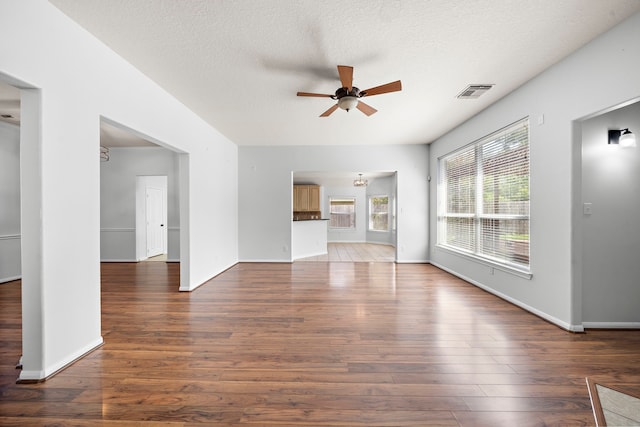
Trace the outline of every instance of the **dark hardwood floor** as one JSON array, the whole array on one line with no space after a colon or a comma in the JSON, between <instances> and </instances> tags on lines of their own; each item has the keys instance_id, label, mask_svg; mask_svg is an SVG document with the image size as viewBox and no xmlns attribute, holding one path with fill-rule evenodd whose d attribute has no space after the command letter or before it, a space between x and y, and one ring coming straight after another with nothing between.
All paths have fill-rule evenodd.
<instances>
[{"instance_id":1,"label":"dark hardwood floor","mask_svg":"<svg viewBox=\"0 0 640 427\"><path fill-rule=\"evenodd\" d=\"M178 265L161 263L103 264L102 269L102 313L104 345L42 384L14 384L18 374L14 366L21 352L19 282L0 285L0 425L110 425L333 426L561 426L595 425L584 377L607 378L636 388L640 382L640 333L636 331L593 331L573 335L432 266L384 263L239 264L191 293L178 293Z\"/></svg>"}]
</instances>

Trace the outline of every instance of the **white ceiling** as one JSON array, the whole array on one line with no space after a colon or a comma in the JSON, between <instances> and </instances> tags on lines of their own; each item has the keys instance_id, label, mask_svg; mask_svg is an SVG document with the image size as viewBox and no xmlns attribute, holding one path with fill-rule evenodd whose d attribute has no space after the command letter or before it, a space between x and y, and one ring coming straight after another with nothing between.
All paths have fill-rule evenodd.
<instances>
[{"instance_id":1,"label":"white ceiling","mask_svg":"<svg viewBox=\"0 0 640 427\"><path fill-rule=\"evenodd\" d=\"M639 0L324 0L188 0L49 0L238 145L427 144L474 115L603 32L640 9ZM354 65L354 85L362 89L402 79L403 91L368 98L367 103L380 111L369 118L358 111L337 111L327 118L317 117L332 105L332 99L296 97L297 90L332 94L340 86L336 65ZM455 96L469 84L495 83L495 87L477 100L458 100Z\"/></svg>"}]
</instances>

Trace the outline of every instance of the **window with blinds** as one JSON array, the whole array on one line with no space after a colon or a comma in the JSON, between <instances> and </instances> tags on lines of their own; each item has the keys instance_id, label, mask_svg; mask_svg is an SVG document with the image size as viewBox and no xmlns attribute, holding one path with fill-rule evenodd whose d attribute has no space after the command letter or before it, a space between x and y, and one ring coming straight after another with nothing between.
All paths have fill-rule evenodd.
<instances>
[{"instance_id":1,"label":"window with blinds","mask_svg":"<svg viewBox=\"0 0 640 427\"><path fill-rule=\"evenodd\" d=\"M330 216L329 227L333 228L350 229L355 229L355 198L340 198L330 197Z\"/></svg>"},{"instance_id":2,"label":"window with blinds","mask_svg":"<svg viewBox=\"0 0 640 427\"><path fill-rule=\"evenodd\" d=\"M526 118L461 149L439 158L438 196L438 218L437 241L440 246L523 271L529 271L529 122Z\"/></svg>"}]
</instances>

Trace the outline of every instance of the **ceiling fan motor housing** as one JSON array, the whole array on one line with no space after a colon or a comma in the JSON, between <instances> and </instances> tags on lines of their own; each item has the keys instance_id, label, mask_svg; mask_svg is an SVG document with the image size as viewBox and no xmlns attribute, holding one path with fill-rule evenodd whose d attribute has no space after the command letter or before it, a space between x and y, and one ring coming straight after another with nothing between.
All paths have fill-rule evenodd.
<instances>
[{"instance_id":1,"label":"ceiling fan motor housing","mask_svg":"<svg viewBox=\"0 0 640 427\"><path fill-rule=\"evenodd\" d=\"M347 96L350 96L358 98L361 97L359 88L355 87L352 87L350 92L347 87L343 87L338 89L337 89L334 96L331 97L334 99L340 99Z\"/></svg>"}]
</instances>

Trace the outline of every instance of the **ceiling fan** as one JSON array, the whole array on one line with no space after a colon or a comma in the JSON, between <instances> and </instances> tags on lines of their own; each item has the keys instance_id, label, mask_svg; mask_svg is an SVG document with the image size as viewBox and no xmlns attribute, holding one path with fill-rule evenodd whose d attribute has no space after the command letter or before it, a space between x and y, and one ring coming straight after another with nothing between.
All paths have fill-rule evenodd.
<instances>
[{"instance_id":1,"label":"ceiling fan","mask_svg":"<svg viewBox=\"0 0 640 427\"><path fill-rule=\"evenodd\" d=\"M327 117L335 111L339 107L344 110L348 111L355 107L368 116L377 112L377 110L361 101L360 98L392 92L399 91L402 89L400 80L371 88L362 91L358 88L352 85L353 75L353 67L349 66L338 65L337 67L342 87L336 90L334 95L303 92L297 92L297 96L318 97L330 97L338 102L319 117Z\"/></svg>"}]
</instances>

